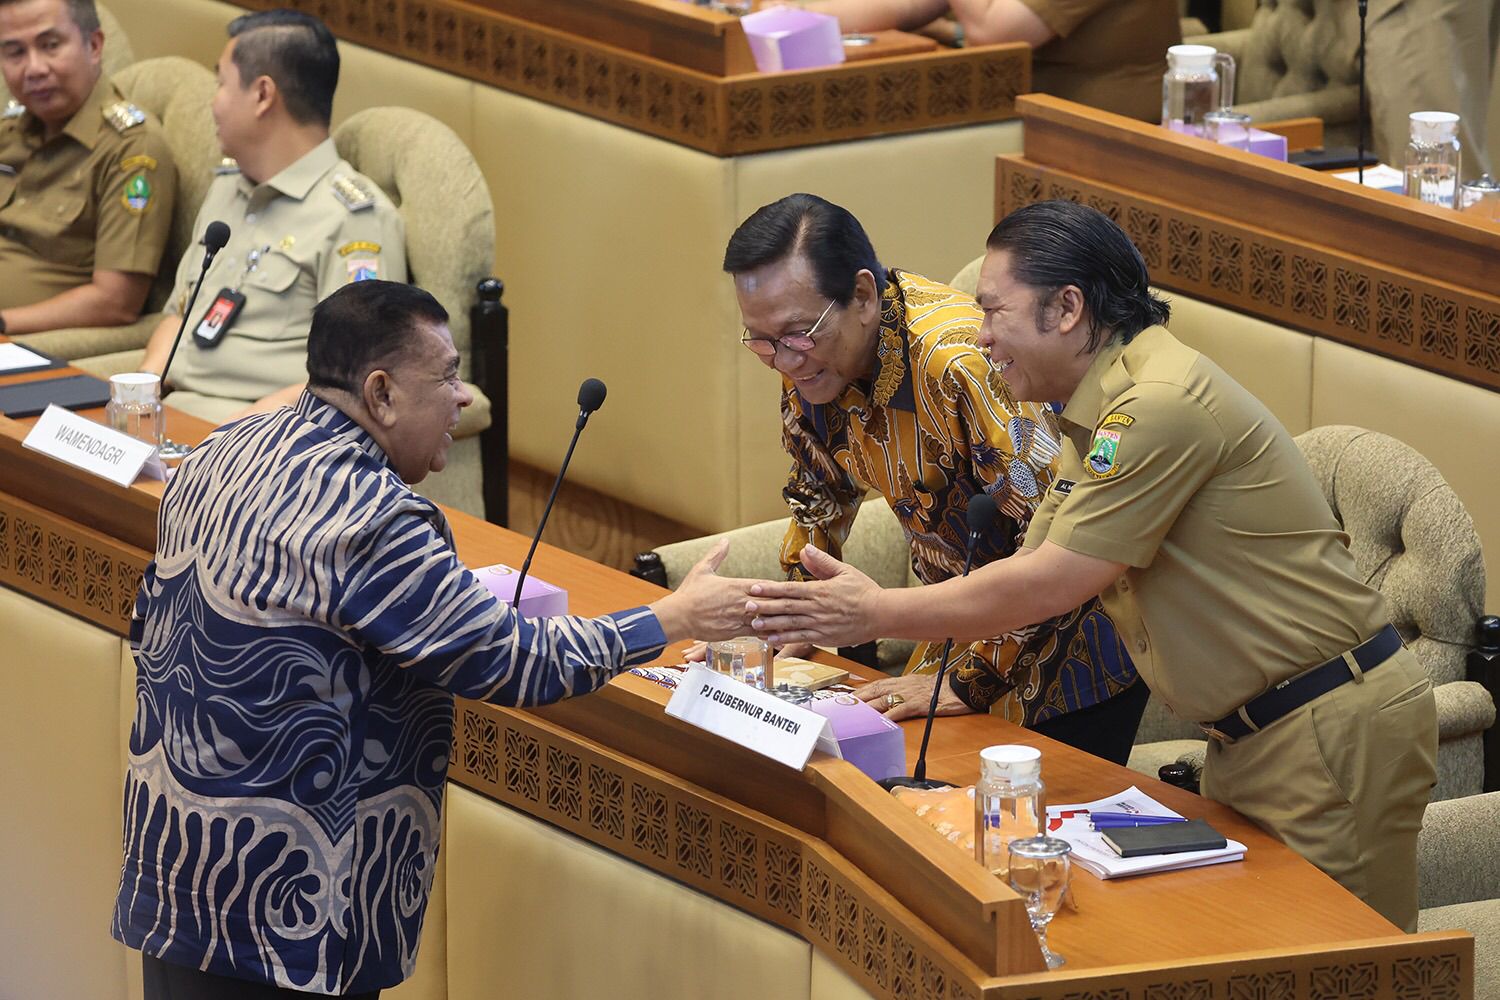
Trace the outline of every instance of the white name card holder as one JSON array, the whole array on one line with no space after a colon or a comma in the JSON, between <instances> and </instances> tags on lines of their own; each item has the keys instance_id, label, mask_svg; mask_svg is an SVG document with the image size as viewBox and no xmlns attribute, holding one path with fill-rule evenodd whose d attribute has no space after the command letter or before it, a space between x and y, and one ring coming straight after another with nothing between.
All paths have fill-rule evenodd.
<instances>
[{"instance_id":1,"label":"white name card holder","mask_svg":"<svg viewBox=\"0 0 1500 1000\"><path fill-rule=\"evenodd\" d=\"M155 479L165 479L165 472L154 445L95 422L54 404L48 406L23 441L23 446L125 487L130 486L140 474Z\"/></svg>"},{"instance_id":2,"label":"white name card holder","mask_svg":"<svg viewBox=\"0 0 1500 1000\"><path fill-rule=\"evenodd\" d=\"M667 714L799 771L804 768L815 748L835 757L842 757L829 720L821 715L783 701L772 695L701 666L692 666L678 684L665 709Z\"/></svg>"}]
</instances>

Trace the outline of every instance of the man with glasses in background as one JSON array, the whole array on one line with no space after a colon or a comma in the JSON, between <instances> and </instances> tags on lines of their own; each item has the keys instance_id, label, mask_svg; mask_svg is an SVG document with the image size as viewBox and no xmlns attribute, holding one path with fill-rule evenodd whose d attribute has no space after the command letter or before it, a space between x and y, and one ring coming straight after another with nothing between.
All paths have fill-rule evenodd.
<instances>
[{"instance_id":1,"label":"man with glasses in background","mask_svg":"<svg viewBox=\"0 0 1500 1000\"><path fill-rule=\"evenodd\" d=\"M975 343L982 315L971 297L917 275L881 266L860 223L844 209L810 194L795 194L755 211L730 238L722 266L732 275L745 328L741 342L782 376L783 444L793 463L784 495L793 517L780 556L791 579L810 579L798 560L805 544L839 554L867 489L883 493L904 528L917 577L932 584L961 574L965 556L967 499L981 490L993 495L1001 517L975 553L976 567L1013 553L1054 474L1061 446L1055 416L1045 404L1019 402ZM939 714L990 710L1061 741L1124 764L1148 696L1109 618L1094 600L1045 623L957 648L950 661L952 685L940 693ZM931 698L933 678L938 666L942 643L919 644L903 676L867 685L860 693L894 720L922 714Z\"/></svg>"}]
</instances>

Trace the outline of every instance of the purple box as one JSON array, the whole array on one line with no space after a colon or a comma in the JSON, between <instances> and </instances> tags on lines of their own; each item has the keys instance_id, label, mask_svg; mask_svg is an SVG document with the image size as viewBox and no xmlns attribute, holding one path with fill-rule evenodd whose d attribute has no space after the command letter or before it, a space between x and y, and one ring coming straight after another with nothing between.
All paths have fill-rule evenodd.
<instances>
[{"instance_id":1,"label":"purple box","mask_svg":"<svg viewBox=\"0 0 1500 1000\"><path fill-rule=\"evenodd\" d=\"M1243 150L1283 162L1287 161L1288 155L1287 140L1285 136L1260 130L1252 127L1248 129L1249 137L1248 146L1245 139L1245 130L1234 125L1224 125L1221 132L1220 144ZM1175 123L1167 127L1178 133L1204 137L1203 126Z\"/></svg>"},{"instance_id":2,"label":"purple box","mask_svg":"<svg viewBox=\"0 0 1500 1000\"><path fill-rule=\"evenodd\" d=\"M758 69L762 72L815 68L844 62L844 51L838 19L832 16L796 8L779 7L748 14L740 19Z\"/></svg>"},{"instance_id":3,"label":"purple box","mask_svg":"<svg viewBox=\"0 0 1500 1000\"><path fill-rule=\"evenodd\" d=\"M565 590L528 575L523 584L518 610L524 618L541 618L566 615L568 611L568 596ZM510 603L515 593L516 570L503 563L472 570L475 575L495 597L506 604Z\"/></svg>"},{"instance_id":4,"label":"purple box","mask_svg":"<svg viewBox=\"0 0 1500 1000\"><path fill-rule=\"evenodd\" d=\"M834 697L816 699L806 707L829 720L843 757L875 781L906 774L905 740L901 729L867 704L850 695L839 695Z\"/></svg>"}]
</instances>

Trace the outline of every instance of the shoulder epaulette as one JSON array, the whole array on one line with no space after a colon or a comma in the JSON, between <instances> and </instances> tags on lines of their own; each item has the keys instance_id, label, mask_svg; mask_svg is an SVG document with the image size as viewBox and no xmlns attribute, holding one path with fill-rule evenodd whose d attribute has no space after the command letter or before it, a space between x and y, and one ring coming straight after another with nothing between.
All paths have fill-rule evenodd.
<instances>
[{"instance_id":1,"label":"shoulder epaulette","mask_svg":"<svg viewBox=\"0 0 1500 1000\"><path fill-rule=\"evenodd\" d=\"M240 169L235 158L224 157L214 169L215 175L231 175L240 173Z\"/></svg>"},{"instance_id":2,"label":"shoulder epaulette","mask_svg":"<svg viewBox=\"0 0 1500 1000\"><path fill-rule=\"evenodd\" d=\"M366 179L349 174L339 173L332 178L333 193L351 212L371 208L375 203L376 194L373 184Z\"/></svg>"},{"instance_id":3,"label":"shoulder epaulette","mask_svg":"<svg viewBox=\"0 0 1500 1000\"><path fill-rule=\"evenodd\" d=\"M25 111L25 107L18 101L11 99L0 113L0 119L10 119L19 118Z\"/></svg>"},{"instance_id":4,"label":"shoulder epaulette","mask_svg":"<svg viewBox=\"0 0 1500 1000\"><path fill-rule=\"evenodd\" d=\"M101 109L103 117L116 131L123 133L146 122L146 113L133 104L126 101L120 101L105 106Z\"/></svg>"}]
</instances>

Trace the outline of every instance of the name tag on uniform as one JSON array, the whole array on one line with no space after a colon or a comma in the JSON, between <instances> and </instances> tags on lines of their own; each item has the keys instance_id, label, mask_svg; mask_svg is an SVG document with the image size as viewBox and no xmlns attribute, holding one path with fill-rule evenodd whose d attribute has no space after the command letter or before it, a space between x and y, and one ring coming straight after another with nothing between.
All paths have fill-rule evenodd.
<instances>
[{"instance_id":1,"label":"name tag on uniform","mask_svg":"<svg viewBox=\"0 0 1500 1000\"><path fill-rule=\"evenodd\" d=\"M204 316L194 331L194 341L200 347L206 349L217 346L223 336L230 328L240 312L245 302L245 295L226 287L219 291Z\"/></svg>"},{"instance_id":2,"label":"name tag on uniform","mask_svg":"<svg viewBox=\"0 0 1500 1000\"><path fill-rule=\"evenodd\" d=\"M1065 480L1060 479L1055 481L1052 487L1054 491L1063 496L1069 496L1076 485L1075 481Z\"/></svg>"}]
</instances>

